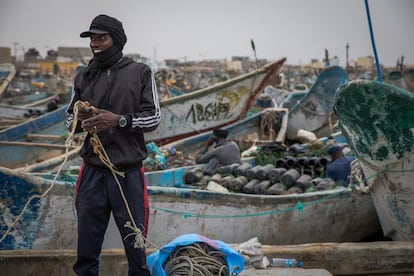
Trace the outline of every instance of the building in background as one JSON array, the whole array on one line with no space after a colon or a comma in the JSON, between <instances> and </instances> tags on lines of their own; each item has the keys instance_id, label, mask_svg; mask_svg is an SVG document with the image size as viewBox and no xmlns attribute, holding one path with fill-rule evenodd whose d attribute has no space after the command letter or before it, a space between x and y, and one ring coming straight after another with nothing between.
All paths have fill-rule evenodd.
<instances>
[{"instance_id":1,"label":"building in background","mask_svg":"<svg viewBox=\"0 0 414 276\"><path fill-rule=\"evenodd\" d=\"M13 62L11 54L11 48L9 47L0 47L0 63L11 63Z\"/></svg>"},{"instance_id":2,"label":"building in background","mask_svg":"<svg viewBox=\"0 0 414 276\"><path fill-rule=\"evenodd\" d=\"M40 67L39 69L41 74L45 74L52 73L66 78L73 79L76 73L78 68L88 63L92 57L91 51L89 47L58 47L57 51L53 50L49 50L46 57L42 60L38 61Z\"/></svg>"}]
</instances>

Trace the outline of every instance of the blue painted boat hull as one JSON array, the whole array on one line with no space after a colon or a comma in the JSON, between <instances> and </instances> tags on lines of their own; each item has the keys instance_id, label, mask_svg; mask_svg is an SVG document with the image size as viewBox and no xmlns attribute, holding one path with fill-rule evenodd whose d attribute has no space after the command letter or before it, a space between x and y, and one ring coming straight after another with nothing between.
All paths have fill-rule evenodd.
<instances>
[{"instance_id":1,"label":"blue painted boat hull","mask_svg":"<svg viewBox=\"0 0 414 276\"><path fill-rule=\"evenodd\" d=\"M9 128L0 131L0 165L10 168L17 168L47 159L64 152L64 149L57 150L46 146L29 146L23 142L28 142L26 138L27 134L40 134L60 136L62 137L61 142L42 140L41 143L58 144L63 146L64 140L64 136L67 135L67 130L64 125L65 114L66 106L61 106L59 109L35 118L29 120L25 122ZM11 144L7 142L22 142L21 144ZM30 141L34 143L35 141Z\"/></svg>"},{"instance_id":2,"label":"blue painted boat hull","mask_svg":"<svg viewBox=\"0 0 414 276\"><path fill-rule=\"evenodd\" d=\"M33 120L28 121L11 128L0 131L0 141L15 141L24 138L27 133L36 133L40 132L58 135L62 135L61 134L68 131L64 127L65 114L66 106L62 106L56 110L38 117Z\"/></svg>"}]
</instances>

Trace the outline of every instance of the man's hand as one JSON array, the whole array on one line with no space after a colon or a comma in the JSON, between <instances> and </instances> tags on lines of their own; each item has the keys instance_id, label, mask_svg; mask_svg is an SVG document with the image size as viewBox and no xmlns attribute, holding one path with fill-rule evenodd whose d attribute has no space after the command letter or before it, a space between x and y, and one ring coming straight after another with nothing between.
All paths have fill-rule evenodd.
<instances>
[{"instance_id":1,"label":"man's hand","mask_svg":"<svg viewBox=\"0 0 414 276\"><path fill-rule=\"evenodd\" d=\"M98 132L104 130L118 126L119 116L119 115L103 109L99 109L95 107L92 106L88 108L90 108L93 115L93 116L86 119L82 120L81 126L83 130L93 134Z\"/></svg>"},{"instance_id":2,"label":"man's hand","mask_svg":"<svg viewBox=\"0 0 414 276\"><path fill-rule=\"evenodd\" d=\"M211 136L208 140L207 143L207 147L209 147L215 143L216 141L216 137L215 136Z\"/></svg>"},{"instance_id":3,"label":"man's hand","mask_svg":"<svg viewBox=\"0 0 414 276\"><path fill-rule=\"evenodd\" d=\"M83 106L79 107L77 116L79 121L82 121L89 118L93 117L95 114L93 112L93 107L91 106L89 106L89 102L85 102L85 105L87 106Z\"/></svg>"}]
</instances>

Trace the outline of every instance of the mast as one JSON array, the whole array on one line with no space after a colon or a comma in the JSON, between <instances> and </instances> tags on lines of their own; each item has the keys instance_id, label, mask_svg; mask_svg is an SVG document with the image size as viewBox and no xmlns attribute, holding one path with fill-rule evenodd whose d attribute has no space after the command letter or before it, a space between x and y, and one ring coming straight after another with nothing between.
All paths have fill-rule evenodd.
<instances>
[{"instance_id":1,"label":"mast","mask_svg":"<svg viewBox=\"0 0 414 276\"><path fill-rule=\"evenodd\" d=\"M346 68L350 67L349 66L349 43L347 43L346 46Z\"/></svg>"}]
</instances>

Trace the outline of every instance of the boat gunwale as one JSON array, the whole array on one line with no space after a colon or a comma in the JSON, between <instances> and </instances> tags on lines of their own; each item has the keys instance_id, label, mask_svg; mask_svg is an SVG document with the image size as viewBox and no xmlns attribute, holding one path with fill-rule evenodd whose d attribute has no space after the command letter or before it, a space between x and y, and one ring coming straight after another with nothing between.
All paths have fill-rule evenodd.
<instances>
[{"instance_id":1,"label":"boat gunwale","mask_svg":"<svg viewBox=\"0 0 414 276\"><path fill-rule=\"evenodd\" d=\"M251 78L263 73L267 74L271 74L275 71L282 66L286 59L287 58L282 58L274 62L268 64L263 67L259 68L247 73L225 81L215 84L211 86L180 95L166 99L160 101L160 106L162 107L166 105L184 101L195 98L201 97L208 94L218 91L233 85L242 81L243 80Z\"/></svg>"}]
</instances>

